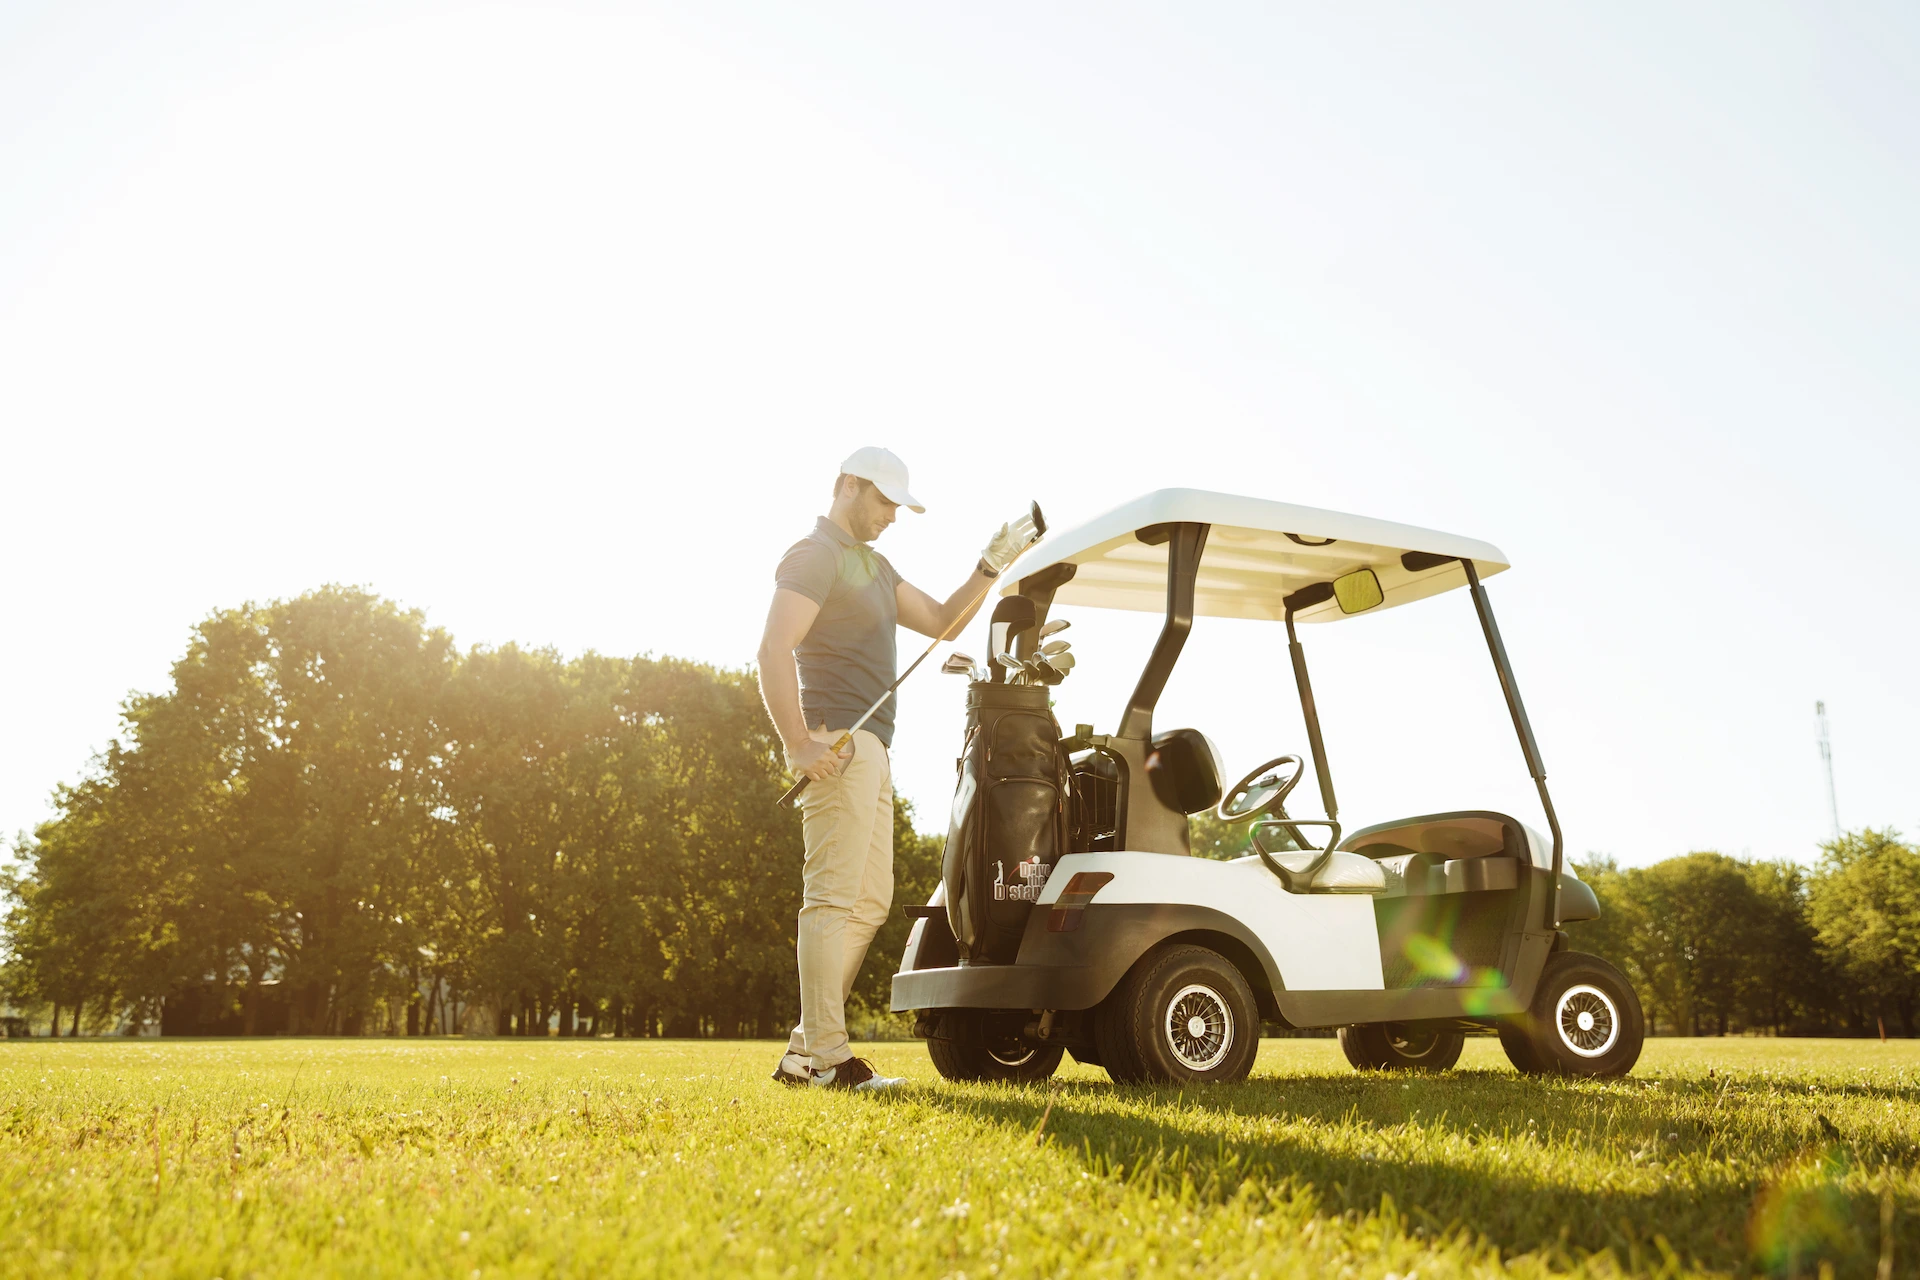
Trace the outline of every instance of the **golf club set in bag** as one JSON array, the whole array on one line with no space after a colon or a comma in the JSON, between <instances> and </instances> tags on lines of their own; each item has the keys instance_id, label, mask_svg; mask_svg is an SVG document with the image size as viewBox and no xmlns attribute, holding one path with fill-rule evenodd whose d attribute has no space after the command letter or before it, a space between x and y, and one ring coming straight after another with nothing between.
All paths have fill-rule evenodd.
<instances>
[{"instance_id":1,"label":"golf club set in bag","mask_svg":"<svg viewBox=\"0 0 1920 1280\"><path fill-rule=\"evenodd\" d=\"M1069 761L1050 703L1050 688L1063 680L1075 661L1066 642L1049 639L1070 625L1057 620L1040 627L1024 658L1013 653L1018 639L1035 628L1037 610L1031 598L1013 595L999 602L989 622L992 667L982 667L964 653L951 656L942 670L969 676L966 729L943 864L946 912L958 952L967 963L1009 963L1015 958L1031 907L1067 842Z\"/></svg>"},{"instance_id":2,"label":"golf club set in bag","mask_svg":"<svg viewBox=\"0 0 1920 1280\"><path fill-rule=\"evenodd\" d=\"M1070 626L1067 620L1050 621L1040 628L1037 645L1032 655L1023 660L1012 652L1014 638L1032 626L1033 604L1022 596L1004 600L995 612L991 623L992 669L981 666L971 656L958 652L951 654L941 668L943 673L967 675L975 682L1004 683L1017 686L1039 684L1051 686L1061 683L1076 663L1068 641L1049 639ZM1026 625L1020 626L1019 619L1024 612Z\"/></svg>"}]
</instances>

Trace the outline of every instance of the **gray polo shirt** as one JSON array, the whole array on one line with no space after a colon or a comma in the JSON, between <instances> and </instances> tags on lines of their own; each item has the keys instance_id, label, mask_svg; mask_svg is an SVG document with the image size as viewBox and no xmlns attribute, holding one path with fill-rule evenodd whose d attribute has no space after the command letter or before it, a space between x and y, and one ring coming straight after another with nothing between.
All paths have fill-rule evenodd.
<instances>
[{"instance_id":1,"label":"gray polo shirt","mask_svg":"<svg viewBox=\"0 0 1920 1280\"><path fill-rule=\"evenodd\" d=\"M799 593L821 606L818 616L794 653L799 673L801 706L809 727L849 728L895 679L897 609L895 589L901 579L886 558L822 516L811 533L787 551L776 572L776 587ZM864 726L890 747L896 701L890 697Z\"/></svg>"}]
</instances>

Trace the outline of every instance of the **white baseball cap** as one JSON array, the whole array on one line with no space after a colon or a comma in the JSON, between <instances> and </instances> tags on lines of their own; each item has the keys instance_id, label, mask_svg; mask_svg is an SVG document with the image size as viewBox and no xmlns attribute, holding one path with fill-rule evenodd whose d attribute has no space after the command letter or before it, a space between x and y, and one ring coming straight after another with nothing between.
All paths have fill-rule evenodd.
<instances>
[{"instance_id":1,"label":"white baseball cap","mask_svg":"<svg viewBox=\"0 0 1920 1280\"><path fill-rule=\"evenodd\" d=\"M841 474L863 478L873 482L887 499L918 513L925 513L925 508L908 490L908 473L906 465L892 452L884 448L869 446L857 450L841 463L840 470Z\"/></svg>"}]
</instances>

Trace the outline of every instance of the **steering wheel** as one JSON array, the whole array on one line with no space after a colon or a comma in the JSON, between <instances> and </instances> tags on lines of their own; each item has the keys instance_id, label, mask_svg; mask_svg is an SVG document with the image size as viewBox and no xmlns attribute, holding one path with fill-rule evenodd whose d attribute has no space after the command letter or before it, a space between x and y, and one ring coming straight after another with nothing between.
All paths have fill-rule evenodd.
<instances>
[{"instance_id":1,"label":"steering wheel","mask_svg":"<svg viewBox=\"0 0 1920 1280\"><path fill-rule=\"evenodd\" d=\"M1274 758L1254 769L1230 790L1217 807L1216 813L1221 820L1232 823L1247 822L1279 808L1304 775L1304 762L1300 756L1290 754Z\"/></svg>"}]
</instances>

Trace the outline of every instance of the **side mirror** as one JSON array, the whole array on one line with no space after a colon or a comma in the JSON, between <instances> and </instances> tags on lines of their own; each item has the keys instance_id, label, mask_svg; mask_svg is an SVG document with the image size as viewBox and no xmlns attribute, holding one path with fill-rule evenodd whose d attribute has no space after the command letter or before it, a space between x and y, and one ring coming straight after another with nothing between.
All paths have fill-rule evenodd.
<instances>
[{"instance_id":1,"label":"side mirror","mask_svg":"<svg viewBox=\"0 0 1920 1280\"><path fill-rule=\"evenodd\" d=\"M1364 568L1332 580L1334 598L1343 614L1350 615L1366 611L1381 605L1384 601L1384 592L1374 571L1369 568Z\"/></svg>"}]
</instances>

